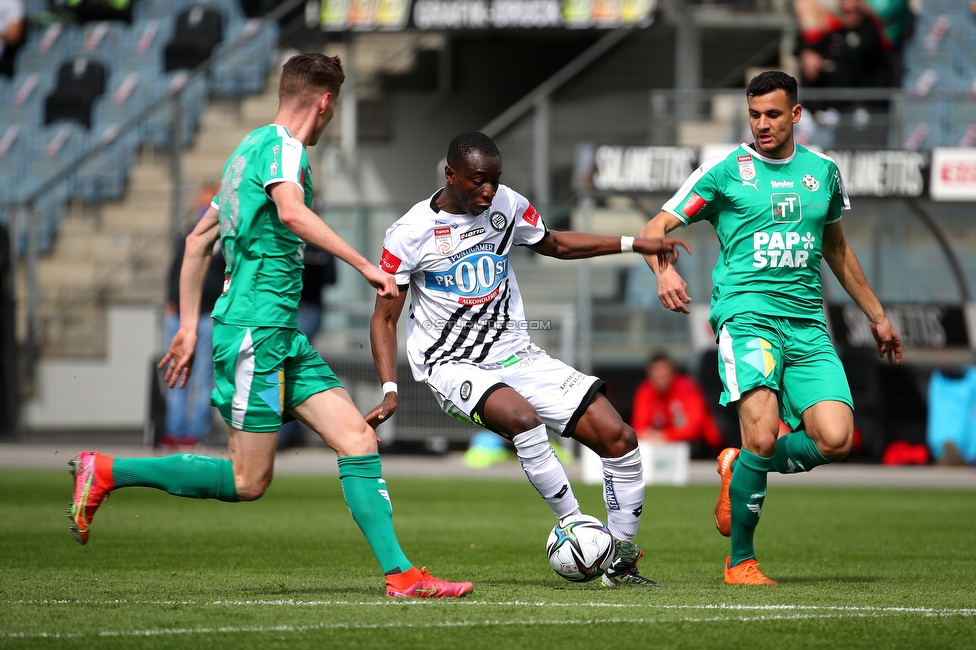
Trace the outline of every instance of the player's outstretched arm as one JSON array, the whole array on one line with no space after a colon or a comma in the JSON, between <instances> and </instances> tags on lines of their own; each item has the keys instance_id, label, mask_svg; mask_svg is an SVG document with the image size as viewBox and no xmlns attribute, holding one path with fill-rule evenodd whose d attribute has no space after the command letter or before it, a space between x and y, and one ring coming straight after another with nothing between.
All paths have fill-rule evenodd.
<instances>
[{"instance_id":1,"label":"player's outstretched arm","mask_svg":"<svg viewBox=\"0 0 976 650\"><path fill-rule=\"evenodd\" d=\"M849 246L842 229L841 222L837 222L825 225L823 236L823 257L841 285L853 299L869 319L871 329L877 343L879 357L886 357L889 363L902 364L902 347L899 335L888 319L880 302L868 284L853 249Z\"/></svg>"},{"instance_id":2,"label":"player's outstretched arm","mask_svg":"<svg viewBox=\"0 0 976 650\"><path fill-rule=\"evenodd\" d=\"M670 310L679 313L691 313L687 306L691 300L687 293L687 284L677 272L672 264L662 265L658 256L652 255L644 255L645 261L657 278L657 293L662 304ZM640 233L640 238L660 238L680 226L682 222L672 214L662 211L649 221L642 229Z\"/></svg>"},{"instance_id":3,"label":"player's outstretched arm","mask_svg":"<svg viewBox=\"0 0 976 650\"><path fill-rule=\"evenodd\" d=\"M171 388L177 385L182 389L186 384L192 370L200 316L200 309L203 287L212 257L214 245L220 234L219 228L218 211L211 206L198 222L186 239L184 256L180 271L179 291L180 295L180 323L179 328L170 345L170 349L159 363L158 368L167 368L163 379Z\"/></svg>"},{"instance_id":4,"label":"player's outstretched arm","mask_svg":"<svg viewBox=\"0 0 976 650\"><path fill-rule=\"evenodd\" d=\"M577 232L551 231L532 249L543 255L566 260L581 259L633 251L647 255L656 255L662 265L669 265L677 260L680 246L690 253L688 245L682 240L662 237L652 238L626 238L606 236Z\"/></svg>"},{"instance_id":5,"label":"player's outstretched arm","mask_svg":"<svg viewBox=\"0 0 976 650\"><path fill-rule=\"evenodd\" d=\"M276 205L280 222L306 242L310 243L344 261L363 275L370 285L377 289L378 295L385 298L394 298L398 291L393 277L383 272L371 263L348 244L304 204L304 192L297 184L290 182L280 182L271 186L269 191L272 199Z\"/></svg>"},{"instance_id":6,"label":"player's outstretched arm","mask_svg":"<svg viewBox=\"0 0 976 650\"><path fill-rule=\"evenodd\" d=\"M373 313L370 320L370 342L372 355L380 382L384 385L388 382L396 382L397 324L408 292L404 291L391 300L385 300L378 296L375 302ZM382 403L367 412L365 419L374 430L396 412L398 405L398 395L396 391L385 392Z\"/></svg>"}]
</instances>

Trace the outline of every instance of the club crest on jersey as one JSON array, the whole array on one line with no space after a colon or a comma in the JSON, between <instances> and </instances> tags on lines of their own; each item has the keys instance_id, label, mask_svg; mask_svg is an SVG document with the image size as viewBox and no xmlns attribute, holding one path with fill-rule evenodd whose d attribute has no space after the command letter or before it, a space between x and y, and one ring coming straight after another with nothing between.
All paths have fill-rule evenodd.
<instances>
[{"instance_id":1,"label":"club crest on jersey","mask_svg":"<svg viewBox=\"0 0 976 650\"><path fill-rule=\"evenodd\" d=\"M819 181L809 174L803 176L801 180L801 186L810 191L817 191L819 187Z\"/></svg>"},{"instance_id":2,"label":"club crest on jersey","mask_svg":"<svg viewBox=\"0 0 976 650\"><path fill-rule=\"evenodd\" d=\"M749 181L755 178L756 174L753 156L749 155L740 155L736 157L738 165L740 176L743 180Z\"/></svg>"},{"instance_id":3,"label":"club crest on jersey","mask_svg":"<svg viewBox=\"0 0 976 650\"><path fill-rule=\"evenodd\" d=\"M492 228L497 231L503 231L507 224L507 218L505 214L499 211L496 211L489 214L489 222Z\"/></svg>"},{"instance_id":4,"label":"club crest on jersey","mask_svg":"<svg viewBox=\"0 0 976 650\"><path fill-rule=\"evenodd\" d=\"M463 401L468 401L471 395L472 391L472 382L466 379L462 384L460 388L460 396Z\"/></svg>"},{"instance_id":5,"label":"club crest on jersey","mask_svg":"<svg viewBox=\"0 0 976 650\"><path fill-rule=\"evenodd\" d=\"M440 228L435 228L434 233L435 247L438 253L445 255L451 254L452 246L452 242L451 229L448 227L442 227Z\"/></svg>"}]
</instances>

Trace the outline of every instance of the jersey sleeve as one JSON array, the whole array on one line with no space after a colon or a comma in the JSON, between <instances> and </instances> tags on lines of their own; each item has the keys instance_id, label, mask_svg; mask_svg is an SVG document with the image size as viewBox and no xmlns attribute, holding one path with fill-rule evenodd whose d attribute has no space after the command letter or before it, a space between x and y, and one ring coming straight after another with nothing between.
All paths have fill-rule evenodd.
<instances>
[{"instance_id":1,"label":"jersey sleeve","mask_svg":"<svg viewBox=\"0 0 976 650\"><path fill-rule=\"evenodd\" d=\"M532 246L540 243L548 233L548 229L541 215L527 199L517 193L512 192L514 200L515 210L514 209L515 221L513 239L513 245Z\"/></svg>"},{"instance_id":2,"label":"jersey sleeve","mask_svg":"<svg viewBox=\"0 0 976 650\"><path fill-rule=\"evenodd\" d=\"M275 183L284 182L292 182L296 184L304 191L304 179L308 163L304 148L298 140L285 135L278 138L270 138L265 149L261 152L258 167L259 178L266 191Z\"/></svg>"},{"instance_id":3,"label":"jersey sleeve","mask_svg":"<svg viewBox=\"0 0 976 650\"><path fill-rule=\"evenodd\" d=\"M843 210L851 210L850 201L844 185L843 179L838 168L833 163L833 181L834 187L830 199L828 210L825 221L825 225L839 221L842 217Z\"/></svg>"},{"instance_id":4,"label":"jersey sleeve","mask_svg":"<svg viewBox=\"0 0 976 650\"><path fill-rule=\"evenodd\" d=\"M387 230L379 264L380 269L394 276L397 285L401 287L409 284L411 274L417 264L417 254L419 245L410 234L409 226L396 222Z\"/></svg>"},{"instance_id":5,"label":"jersey sleeve","mask_svg":"<svg viewBox=\"0 0 976 650\"><path fill-rule=\"evenodd\" d=\"M705 162L693 173L670 199L663 205L662 210L674 215L685 225L708 218L717 211L717 204L720 197L722 170L725 158L716 158Z\"/></svg>"}]
</instances>

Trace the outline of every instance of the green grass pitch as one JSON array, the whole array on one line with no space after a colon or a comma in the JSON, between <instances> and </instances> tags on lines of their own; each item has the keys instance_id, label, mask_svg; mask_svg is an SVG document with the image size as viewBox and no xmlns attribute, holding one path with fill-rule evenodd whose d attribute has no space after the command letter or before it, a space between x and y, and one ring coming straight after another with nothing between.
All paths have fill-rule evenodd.
<instances>
[{"instance_id":1,"label":"green grass pitch","mask_svg":"<svg viewBox=\"0 0 976 650\"><path fill-rule=\"evenodd\" d=\"M64 515L72 483L65 472L4 471L0 482L0 648L427 648L776 648L974 648L976 638L976 495L967 491L771 488L756 541L764 572L782 583L773 588L729 587L720 582L728 542L712 528L713 487L648 487L639 542L645 550L642 571L667 586L663 589L613 589L564 582L549 569L543 549L553 518L527 481L389 478L399 538L409 558L442 577L475 581L475 593L460 601L390 601L384 597L378 568L344 504L336 476L278 477L263 500L246 505L181 499L145 488L115 492L96 516L89 546L77 545ZM605 517L598 486L575 486L585 512Z\"/></svg>"}]
</instances>

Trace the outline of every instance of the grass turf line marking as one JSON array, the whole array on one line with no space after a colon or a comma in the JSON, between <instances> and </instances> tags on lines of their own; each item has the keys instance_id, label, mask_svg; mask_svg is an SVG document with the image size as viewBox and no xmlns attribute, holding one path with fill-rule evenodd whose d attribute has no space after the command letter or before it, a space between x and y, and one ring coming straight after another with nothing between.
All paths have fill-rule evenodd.
<instances>
[{"instance_id":1,"label":"grass turf line marking","mask_svg":"<svg viewBox=\"0 0 976 650\"><path fill-rule=\"evenodd\" d=\"M394 623L377 624L359 623L322 623L318 624L239 627L222 626L218 627L137 630L128 631L103 631L91 634L38 632L34 633L4 633L1 638L79 638L87 636L110 637L142 637L221 634L301 632L328 630L424 629L434 629L518 626L616 624L663 624L686 623L789 621L833 619L870 618L886 618L885 613L877 612L851 612L845 613L742 616L685 617L676 619L642 618L629 619L616 617L604 619L598 618L543 621L532 620L520 621L506 621L502 620L439 622L426 624Z\"/></svg>"},{"instance_id":2,"label":"grass turf line marking","mask_svg":"<svg viewBox=\"0 0 976 650\"><path fill-rule=\"evenodd\" d=\"M117 599L104 600L84 599L49 599L4 601L8 604L55 604L111 605L116 604L149 605L277 606L390 606L394 607L413 606L520 606L543 607L642 608L652 609L693 610L790 611L875 612L942 614L967 616L976 615L976 608L952 608L877 606L769 605L717 604L679 605L666 605L643 603L617 603L595 602L567 603L539 601L515 601L443 600L399 600L353 601L339 600L305 601L290 599L264 600L220 600L209 602L165 600L139 600Z\"/></svg>"},{"instance_id":3,"label":"grass turf line marking","mask_svg":"<svg viewBox=\"0 0 976 650\"><path fill-rule=\"evenodd\" d=\"M322 606L390 606L394 607L415 606L502 606L608 608L633 608L675 610L770 611L813 611L881 613L916 613L932 615L967 616L976 616L976 608L950 608L885 606L831 606L809 605L752 605L734 604L667 605L646 603L615 603L597 602L567 603L539 601L481 601L473 599L401 600L353 601L339 600L307 601L288 599L264 600L219 600L208 602L164 600L139 600L117 599L104 600L84 599L48 599L28 600L2 601L9 604L35 605L64 604L105 605L119 604L142 605L281 606L317 607Z\"/></svg>"}]
</instances>

